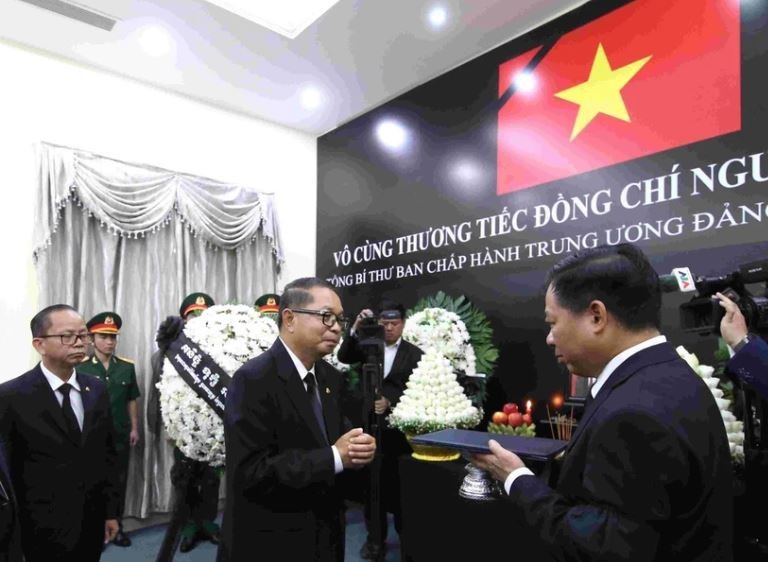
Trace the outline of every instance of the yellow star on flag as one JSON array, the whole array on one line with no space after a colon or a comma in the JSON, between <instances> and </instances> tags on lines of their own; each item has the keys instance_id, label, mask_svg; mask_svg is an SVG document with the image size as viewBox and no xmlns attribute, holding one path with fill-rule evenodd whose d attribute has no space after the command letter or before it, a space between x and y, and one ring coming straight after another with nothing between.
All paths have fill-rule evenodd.
<instances>
[{"instance_id":1,"label":"yellow star on flag","mask_svg":"<svg viewBox=\"0 0 768 562\"><path fill-rule=\"evenodd\" d=\"M628 122L631 121L623 99L621 95L621 90L651 58L650 55L617 69L612 69L601 43L599 43L589 76L587 81L556 93L555 97L580 105L570 138L571 142L600 113Z\"/></svg>"}]
</instances>

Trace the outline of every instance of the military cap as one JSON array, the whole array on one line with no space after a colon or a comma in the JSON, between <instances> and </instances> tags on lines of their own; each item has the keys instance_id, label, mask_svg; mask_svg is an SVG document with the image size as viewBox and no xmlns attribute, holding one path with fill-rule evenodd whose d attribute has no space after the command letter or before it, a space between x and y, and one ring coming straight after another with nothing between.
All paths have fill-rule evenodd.
<instances>
[{"instance_id":1,"label":"military cap","mask_svg":"<svg viewBox=\"0 0 768 562\"><path fill-rule=\"evenodd\" d=\"M182 302L180 308L180 316L183 318L192 311L199 310L204 310L215 304L212 298L207 294L199 292L189 294Z\"/></svg>"},{"instance_id":2,"label":"military cap","mask_svg":"<svg viewBox=\"0 0 768 562\"><path fill-rule=\"evenodd\" d=\"M254 305L258 312L265 313L279 313L280 296L277 294L264 294L255 301Z\"/></svg>"},{"instance_id":3,"label":"military cap","mask_svg":"<svg viewBox=\"0 0 768 562\"><path fill-rule=\"evenodd\" d=\"M112 334L118 334L122 324L122 320L120 316L114 312L101 312L90 319L86 324L89 333Z\"/></svg>"}]
</instances>

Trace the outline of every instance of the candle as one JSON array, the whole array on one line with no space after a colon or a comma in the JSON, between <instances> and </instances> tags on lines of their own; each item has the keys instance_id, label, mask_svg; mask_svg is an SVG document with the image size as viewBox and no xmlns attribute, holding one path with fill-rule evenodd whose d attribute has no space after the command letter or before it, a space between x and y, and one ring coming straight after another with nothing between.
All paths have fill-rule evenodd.
<instances>
[{"instance_id":1,"label":"candle","mask_svg":"<svg viewBox=\"0 0 768 562\"><path fill-rule=\"evenodd\" d=\"M526 413L530 414L532 409L532 401L530 400L529 399L526 403Z\"/></svg>"},{"instance_id":2,"label":"candle","mask_svg":"<svg viewBox=\"0 0 768 562\"><path fill-rule=\"evenodd\" d=\"M557 411L563 404L563 399L562 395L557 394L553 396L552 401L553 406Z\"/></svg>"}]
</instances>

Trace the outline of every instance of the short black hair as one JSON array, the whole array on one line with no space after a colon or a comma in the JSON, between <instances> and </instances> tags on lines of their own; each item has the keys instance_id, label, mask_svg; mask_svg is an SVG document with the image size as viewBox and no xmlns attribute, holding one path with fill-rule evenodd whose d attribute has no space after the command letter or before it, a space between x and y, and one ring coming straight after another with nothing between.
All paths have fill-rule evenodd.
<instances>
[{"instance_id":1,"label":"short black hair","mask_svg":"<svg viewBox=\"0 0 768 562\"><path fill-rule=\"evenodd\" d=\"M605 245L577 252L558 262L548 273L546 283L556 296L560 306L574 313L583 312L593 300L603 301L608 311L627 329L635 331L651 327L659 329L661 320L661 294L658 276L645 255L639 248L630 244L622 244L615 246Z\"/></svg>"},{"instance_id":2,"label":"short black hair","mask_svg":"<svg viewBox=\"0 0 768 562\"><path fill-rule=\"evenodd\" d=\"M376 312L380 315L384 311L390 311L394 310L399 312L401 316L401 319L405 320L405 309L403 305L389 298L382 298L378 304Z\"/></svg>"},{"instance_id":3,"label":"short black hair","mask_svg":"<svg viewBox=\"0 0 768 562\"><path fill-rule=\"evenodd\" d=\"M314 288L319 287L329 289L338 295L336 288L326 280L316 277L305 277L294 280L286 285L280 299L279 309L277 321L278 327L282 328L282 314L285 309L296 308L302 308L311 302L313 298L309 291Z\"/></svg>"},{"instance_id":4,"label":"short black hair","mask_svg":"<svg viewBox=\"0 0 768 562\"><path fill-rule=\"evenodd\" d=\"M33 338L43 336L50 326L51 323L49 318L52 313L65 310L70 310L79 314L77 310L71 306L66 304L56 304L47 307L38 312L32 319L30 322L30 327Z\"/></svg>"}]
</instances>

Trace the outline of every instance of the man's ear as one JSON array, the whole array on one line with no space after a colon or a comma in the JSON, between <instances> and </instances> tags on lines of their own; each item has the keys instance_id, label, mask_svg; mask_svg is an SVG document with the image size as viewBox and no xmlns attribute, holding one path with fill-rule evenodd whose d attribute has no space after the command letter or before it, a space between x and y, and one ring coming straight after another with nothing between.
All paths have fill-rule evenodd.
<instances>
[{"instance_id":1,"label":"man's ear","mask_svg":"<svg viewBox=\"0 0 768 562\"><path fill-rule=\"evenodd\" d=\"M294 331L295 315L292 310L287 308L282 311L282 326L288 331L292 333Z\"/></svg>"},{"instance_id":2,"label":"man's ear","mask_svg":"<svg viewBox=\"0 0 768 562\"><path fill-rule=\"evenodd\" d=\"M605 329L608 319L608 313L604 303L599 300L593 300L588 307L588 313L590 317L590 324L594 331L601 331Z\"/></svg>"},{"instance_id":3,"label":"man's ear","mask_svg":"<svg viewBox=\"0 0 768 562\"><path fill-rule=\"evenodd\" d=\"M43 346L43 342L44 340L40 338L33 338L32 340L32 344L37 353L41 355L45 355Z\"/></svg>"}]
</instances>

